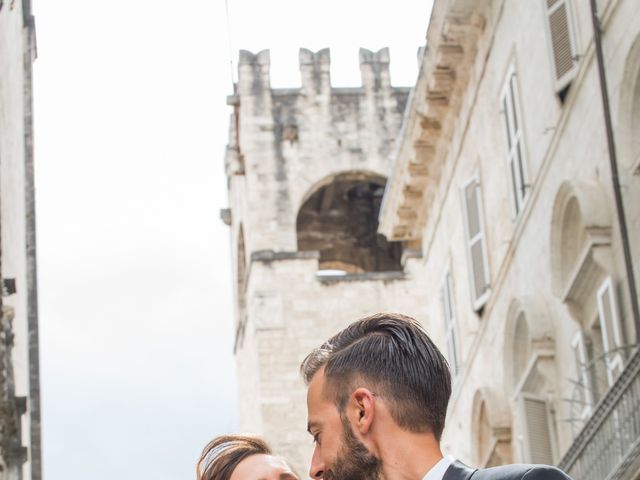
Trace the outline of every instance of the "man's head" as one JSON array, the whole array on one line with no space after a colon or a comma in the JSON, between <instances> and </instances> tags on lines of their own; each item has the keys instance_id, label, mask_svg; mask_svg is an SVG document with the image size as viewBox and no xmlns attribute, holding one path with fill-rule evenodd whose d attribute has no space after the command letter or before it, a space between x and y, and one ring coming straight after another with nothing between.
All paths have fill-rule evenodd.
<instances>
[{"instance_id":1,"label":"man's head","mask_svg":"<svg viewBox=\"0 0 640 480\"><path fill-rule=\"evenodd\" d=\"M365 446L367 435L373 431L374 419L387 419L400 429L415 434L431 434L437 442L443 431L448 401L451 393L451 380L447 362L417 321L409 317L397 314L376 314L353 323L310 353L301 365L302 374L308 386L309 429L316 441L311 475L320 478L375 478L381 476L381 460ZM340 473L347 467L359 471L358 476L352 472ZM363 461L358 465L350 465L352 457Z\"/></svg>"}]
</instances>

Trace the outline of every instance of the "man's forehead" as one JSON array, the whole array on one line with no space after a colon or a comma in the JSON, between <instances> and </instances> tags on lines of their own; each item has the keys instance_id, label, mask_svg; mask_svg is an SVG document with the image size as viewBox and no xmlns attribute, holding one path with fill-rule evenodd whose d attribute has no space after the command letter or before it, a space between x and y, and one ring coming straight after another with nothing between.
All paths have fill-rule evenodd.
<instances>
[{"instance_id":1,"label":"man's forehead","mask_svg":"<svg viewBox=\"0 0 640 480\"><path fill-rule=\"evenodd\" d=\"M319 369L316 372L312 377L308 385L309 390L314 389L320 388L320 392L324 386L325 380L325 368L324 366Z\"/></svg>"},{"instance_id":2,"label":"man's forehead","mask_svg":"<svg viewBox=\"0 0 640 480\"><path fill-rule=\"evenodd\" d=\"M324 367L316 372L309 383L307 395L308 419L308 425L309 429L319 426L324 421L329 409L335 408L334 404L324 395L325 380Z\"/></svg>"},{"instance_id":3,"label":"man's forehead","mask_svg":"<svg viewBox=\"0 0 640 480\"><path fill-rule=\"evenodd\" d=\"M326 381L325 377L324 368L321 368L315 373L309 382L307 386L307 405L309 410L318 407L322 401L322 400L326 400L324 393Z\"/></svg>"}]
</instances>

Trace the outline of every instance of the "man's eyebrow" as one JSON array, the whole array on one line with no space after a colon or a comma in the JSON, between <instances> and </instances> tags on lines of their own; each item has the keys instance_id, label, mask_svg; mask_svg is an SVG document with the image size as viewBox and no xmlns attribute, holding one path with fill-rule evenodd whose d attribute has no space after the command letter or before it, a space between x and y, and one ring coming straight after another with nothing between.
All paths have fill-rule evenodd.
<instances>
[{"instance_id":1,"label":"man's eyebrow","mask_svg":"<svg viewBox=\"0 0 640 480\"><path fill-rule=\"evenodd\" d=\"M312 434L311 429L318 426L318 422L310 421L307 425L307 429L308 433Z\"/></svg>"}]
</instances>

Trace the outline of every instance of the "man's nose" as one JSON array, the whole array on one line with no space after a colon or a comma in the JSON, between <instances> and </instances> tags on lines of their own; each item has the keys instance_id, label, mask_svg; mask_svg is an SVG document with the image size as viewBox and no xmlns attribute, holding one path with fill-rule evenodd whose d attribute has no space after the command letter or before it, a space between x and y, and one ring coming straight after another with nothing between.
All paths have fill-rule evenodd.
<instances>
[{"instance_id":1,"label":"man's nose","mask_svg":"<svg viewBox=\"0 0 640 480\"><path fill-rule=\"evenodd\" d=\"M323 461L322 461L318 446L316 445L313 452L309 474L312 479L322 479L324 475L325 466Z\"/></svg>"}]
</instances>

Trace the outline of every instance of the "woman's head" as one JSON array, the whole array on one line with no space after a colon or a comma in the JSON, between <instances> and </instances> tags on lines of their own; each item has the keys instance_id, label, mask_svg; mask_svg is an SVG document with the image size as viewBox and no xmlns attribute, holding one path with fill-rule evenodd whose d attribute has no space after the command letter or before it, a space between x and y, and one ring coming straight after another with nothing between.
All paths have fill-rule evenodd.
<instances>
[{"instance_id":1,"label":"woman's head","mask_svg":"<svg viewBox=\"0 0 640 480\"><path fill-rule=\"evenodd\" d=\"M258 437L247 435L226 435L215 438L204 448L197 465L197 480L297 480L297 477L283 459L273 456L270 448L266 442Z\"/></svg>"}]
</instances>

